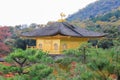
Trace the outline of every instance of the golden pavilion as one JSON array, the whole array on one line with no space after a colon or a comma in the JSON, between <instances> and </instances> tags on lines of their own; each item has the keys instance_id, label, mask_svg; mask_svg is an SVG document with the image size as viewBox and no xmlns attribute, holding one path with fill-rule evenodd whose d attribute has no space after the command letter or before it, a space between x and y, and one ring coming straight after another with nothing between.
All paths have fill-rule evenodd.
<instances>
[{"instance_id":1,"label":"golden pavilion","mask_svg":"<svg viewBox=\"0 0 120 80\"><path fill-rule=\"evenodd\" d=\"M48 53L50 54L61 54L63 50L69 49L73 49L79 47L82 43L86 42L90 39L104 37L105 35L106 34L90 31L83 28L78 27L73 25L68 22L64 21L66 22L55 22L46 27L41 28L34 30L30 32L27 32L20 35L24 38L33 39L37 40L36 41L36 46L33 48L42 49L44 51L50 52Z\"/></svg>"}]
</instances>

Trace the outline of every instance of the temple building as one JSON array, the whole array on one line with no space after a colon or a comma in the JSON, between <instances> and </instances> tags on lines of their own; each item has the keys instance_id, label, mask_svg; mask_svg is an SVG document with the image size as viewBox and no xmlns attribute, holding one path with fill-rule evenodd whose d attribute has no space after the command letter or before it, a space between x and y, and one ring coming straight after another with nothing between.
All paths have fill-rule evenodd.
<instances>
[{"instance_id":1,"label":"temple building","mask_svg":"<svg viewBox=\"0 0 120 80\"><path fill-rule=\"evenodd\" d=\"M50 24L49 26L37 29L30 32L22 33L21 35L23 38L34 39L36 40L36 46L33 48L42 49L44 51L50 52L48 53L51 54L61 54L63 50L69 49L73 49L79 47L82 43L86 42L90 39L96 38L100 38L105 36L105 34L91 31L89 31L83 28L78 27L73 25L68 22L64 21L66 22L60 21L62 22L55 22Z\"/></svg>"}]
</instances>

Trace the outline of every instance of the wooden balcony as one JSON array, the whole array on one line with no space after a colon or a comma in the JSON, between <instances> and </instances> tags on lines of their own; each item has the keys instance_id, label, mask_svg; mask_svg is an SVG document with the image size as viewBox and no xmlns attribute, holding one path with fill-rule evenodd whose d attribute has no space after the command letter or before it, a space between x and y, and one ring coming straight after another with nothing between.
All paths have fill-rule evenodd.
<instances>
[{"instance_id":1,"label":"wooden balcony","mask_svg":"<svg viewBox=\"0 0 120 80\"><path fill-rule=\"evenodd\" d=\"M36 48L36 46L28 46L27 44L26 48Z\"/></svg>"}]
</instances>

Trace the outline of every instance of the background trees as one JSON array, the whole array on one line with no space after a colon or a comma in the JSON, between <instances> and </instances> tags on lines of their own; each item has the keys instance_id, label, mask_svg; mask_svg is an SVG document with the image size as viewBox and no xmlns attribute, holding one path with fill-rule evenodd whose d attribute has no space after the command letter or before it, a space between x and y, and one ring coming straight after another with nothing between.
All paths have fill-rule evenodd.
<instances>
[{"instance_id":1,"label":"background trees","mask_svg":"<svg viewBox=\"0 0 120 80\"><path fill-rule=\"evenodd\" d=\"M10 51L9 46L8 47L5 43L5 40L11 35L9 27L4 27L6 26L2 27L0 25L0 53L6 53Z\"/></svg>"}]
</instances>

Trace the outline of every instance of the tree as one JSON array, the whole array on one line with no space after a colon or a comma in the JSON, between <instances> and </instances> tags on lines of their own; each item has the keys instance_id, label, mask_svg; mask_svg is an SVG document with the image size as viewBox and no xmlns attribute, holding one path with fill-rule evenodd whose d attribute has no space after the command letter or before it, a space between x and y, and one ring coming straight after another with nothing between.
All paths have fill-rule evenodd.
<instances>
[{"instance_id":1,"label":"tree","mask_svg":"<svg viewBox=\"0 0 120 80\"><path fill-rule=\"evenodd\" d=\"M32 23L28 26L31 28L35 29L38 25L36 23Z\"/></svg>"},{"instance_id":2,"label":"tree","mask_svg":"<svg viewBox=\"0 0 120 80\"><path fill-rule=\"evenodd\" d=\"M25 32L33 30L33 29L25 27L20 26L22 25L18 25L14 27L13 26L9 26L11 34L10 38L5 41L7 41L6 44L10 45L12 51L13 48L20 48L24 50L26 49L26 45L31 46L35 46L36 44L35 45L35 40L29 39L26 40L25 38L25 40L21 38L20 37L21 34Z\"/></svg>"},{"instance_id":3,"label":"tree","mask_svg":"<svg viewBox=\"0 0 120 80\"><path fill-rule=\"evenodd\" d=\"M71 73L70 71L67 71L66 75L69 72L70 75L67 76L68 80L89 80L87 79L92 80L112 80L113 78L117 78L118 76L118 80L120 79L120 53L119 49L120 51L120 46L119 41L114 41L114 46L111 48L106 49L98 48L91 46L83 45L79 48L74 50L67 50L65 53L65 55L69 55L68 56L67 62L65 59L66 57L61 60L61 62L66 64L70 65L71 62L75 61L77 65L74 68L72 72L74 73L73 76L70 77Z\"/></svg>"},{"instance_id":4,"label":"tree","mask_svg":"<svg viewBox=\"0 0 120 80\"><path fill-rule=\"evenodd\" d=\"M27 45L25 41L27 41L20 38L17 38L15 41L14 47L16 48L20 48L24 50L26 49L26 45Z\"/></svg>"},{"instance_id":5,"label":"tree","mask_svg":"<svg viewBox=\"0 0 120 80\"><path fill-rule=\"evenodd\" d=\"M0 68L2 72L7 73L12 73L16 76L17 75L22 76L27 80L41 80L41 79L46 77L50 75L52 72L52 68L48 66L50 65L48 64L52 64L53 62L52 58L47 55L47 53L40 50L30 49L25 50L25 51L21 49L16 49L4 59L6 60L4 61L11 63L11 66L5 66L1 65Z\"/></svg>"},{"instance_id":6,"label":"tree","mask_svg":"<svg viewBox=\"0 0 120 80\"><path fill-rule=\"evenodd\" d=\"M0 53L5 53L10 51L8 46L6 45L4 41L5 41L5 39L9 37L11 35L9 27L3 26L5 27L0 27Z\"/></svg>"}]
</instances>

